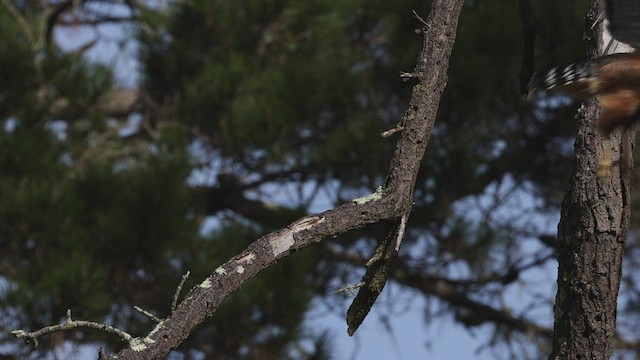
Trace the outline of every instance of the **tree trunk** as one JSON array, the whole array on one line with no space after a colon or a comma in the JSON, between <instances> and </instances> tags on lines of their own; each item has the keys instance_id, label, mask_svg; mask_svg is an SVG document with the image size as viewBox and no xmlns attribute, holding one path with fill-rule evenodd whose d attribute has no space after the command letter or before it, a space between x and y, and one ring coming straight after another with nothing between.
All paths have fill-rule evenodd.
<instances>
[{"instance_id":1,"label":"tree trunk","mask_svg":"<svg viewBox=\"0 0 640 360\"><path fill-rule=\"evenodd\" d=\"M578 132L575 144L576 166L569 190L564 198L558 233L558 288L554 310L554 329L553 348L549 359L581 359L586 360L609 359L613 350L613 342L616 329L616 303L620 282L624 247L630 220L630 172L632 165L632 144L634 137L633 129L625 128L614 131L611 136L612 157L614 163L608 176L598 176L598 165L603 156L603 145L607 144L599 135L595 125L599 114L599 108L596 101L592 100L583 105L577 114ZM587 16L585 37L589 59L601 54L603 29L602 22L596 27L591 26L599 15L597 1L593 1Z\"/></svg>"}]
</instances>

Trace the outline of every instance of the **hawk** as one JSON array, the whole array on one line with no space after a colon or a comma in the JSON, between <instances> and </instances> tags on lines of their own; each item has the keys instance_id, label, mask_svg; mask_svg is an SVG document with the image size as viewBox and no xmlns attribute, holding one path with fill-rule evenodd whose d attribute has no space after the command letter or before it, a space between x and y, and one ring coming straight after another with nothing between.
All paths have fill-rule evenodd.
<instances>
[{"instance_id":1,"label":"hawk","mask_svg":"<svg viewBox=\"0 0 640 360\"><path fill-rule=\"evenodd\" d=\"M598 128L604 138L608 139L612 131L618 126L629 125L640 118L640 53L620 53L603 56L594 60L570 65L562 69L555 68L543 74L534 74L529 85L529 94L539 90L564 93L577 98L587 99L595 97L598 101L601 108L601 115L598 121ZM640 49L640 0L605 0L605 13L609 23L608 29L614 39L620 42L628 44L636 49Z\"/></svg>"}]
</instances>

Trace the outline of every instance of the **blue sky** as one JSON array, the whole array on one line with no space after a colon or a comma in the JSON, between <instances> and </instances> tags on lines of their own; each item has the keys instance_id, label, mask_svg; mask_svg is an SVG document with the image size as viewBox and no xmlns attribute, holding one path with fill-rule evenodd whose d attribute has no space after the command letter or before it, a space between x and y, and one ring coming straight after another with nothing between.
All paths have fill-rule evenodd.
<instances>
[{"instance_id":1,"label":"blue sky","mask_svg":"<svg viewBox=\"0 0 640 360\"><path fill-rule=\"evenodd\" d=\"M423 311L424 305L424 298L418 294L414 294L416 300L404 311L393 315L388 327L381 319L381 313L385 313L386 309L382 309L383 305L377 304L353 337L349 337L346 331L346 325L343 314L325 314L321 316L314 315L323 311L321 303L309 313L306 323L311 329L331 329L331 343L335 345L334 354L337 359L367 360L374 359L404 360L421 359L443 360L448 359L469 359L488 360L495 359L490 350L477 354L476 349L480 347L487 337L482 329L476 332L478 336L474 337L460 327L453 325L451 319L447 317L434 320L430 325L425 324Z\"/></svg>"}]
</instances>

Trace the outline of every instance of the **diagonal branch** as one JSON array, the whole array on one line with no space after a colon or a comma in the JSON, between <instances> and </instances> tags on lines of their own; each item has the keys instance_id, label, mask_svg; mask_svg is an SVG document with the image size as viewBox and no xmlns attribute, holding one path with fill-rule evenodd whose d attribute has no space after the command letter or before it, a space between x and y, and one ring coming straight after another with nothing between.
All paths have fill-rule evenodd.
<instances>
[{"instance_id":1,"label":"diagonal branch","mask_svg":"<svg viewBox=\"0 0 640 360\"><path fill-rule=\"evenodd\" d=\"M189 292L185 298L164 321L158 324L150 334L134 346L124 349L112 359L161 359L173 348L177 347L197 325L213 314L222 301L260 271L293 252L331 237L371 224L406 217L411 209L413 192L416 178L435 119L441 94L446 86L449 59L455 38L457 23L463 0L434 0L424 31L423 47L414 73L418 83L414 85L410 105L400 123L402 130L386 181L380 192L364 201L346 203L321 214L305 217L280 230L267 235L255 241L243 252L216 269L212 274Z\"/></svg>"}]
</instances>

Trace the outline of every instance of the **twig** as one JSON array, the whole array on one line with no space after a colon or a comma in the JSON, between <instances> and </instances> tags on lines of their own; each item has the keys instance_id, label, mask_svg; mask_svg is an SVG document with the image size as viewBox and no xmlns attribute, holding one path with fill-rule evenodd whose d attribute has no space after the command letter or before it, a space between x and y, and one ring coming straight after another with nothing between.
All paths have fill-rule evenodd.
<instances>
[{"instance_id":1,"label":"twig","mask_svg":"<svg viewBox=\"0 0 640 360\"><path fill-rule=\"evenodd\" d=\"M175 309L177 305L178 299L181 292L183 286L190 274L190 271L187 271L182 277L180 282L175 292L171 306L171 311L172 313Z\"/></svg>"},{"instance_id":2,"label":"twig","mask_svg":"<svg viewBox=\"0 0 640 360\"><path fill-rule=\"evenodd\" d=\"M23 330L15 330L11 332L17 338L27 338L28 341L33 341L35 347L38 347L38 337L61 331L69 330L75 328L91 328L101 330L115 335L121 338L122 340L130 343L134 338L129 334L112 326L105 324L90 321L76 320L71 320L71 312L70 308L67 312L67 319L65 323L46 327L34 332L27 332Z\"/></svg>"},{"instance_id":3,"label":"twig","mask_svg":"<svg viewBox=\"0 0 640 360\"><path fill-rule=\"evenodd\" d=\"M403 78L407 79L408 78L419 78L419 75L413 72L407 72L401 71L400 73L400 77Z\"/></svg>"},{"instance_id":4,"label":"twig","mask_svg":"<svg viewBox=\"0 0 640 360\"><path fill-rule=\"evenodd\" d=\"M405 128L402 126L397 126L393 128L385 131L380 135L384 138L385 138L389 137L398 132L400 132L404 130Z\"/></svg>"},{"instance_id":5,"label":"twig","mask_svg":"<svg viewBox=\"0 0 640 360\"><path fill-rule=\"evenodd\" d=\"M143 309L138 306L134 306L134 309L144 315L148 317L157 323L159 323L163 320L154 315L148 311Z\"/></svg>"},{"instance_id":6,"label":"twig","mask_svg":"<svg viewBox=\"0 0 640 360\"><path fill-rule=\"evenodd\" d=\"M364 285L366 283L362 282L352 285L348 285L334 291L334 294L338 295L343 294L349 296L353 295L357 289Z\"/></svg>"},{"instance_id":7,"label":"twig","mask_svg":"<svg viewBox=\"0 0 640 360\"><path fill-rule=\"evenodd\" d=\"M411 10L415 18L427 28L431 27L430 26L415 10Z\"/></svg>"}]
</instances>

